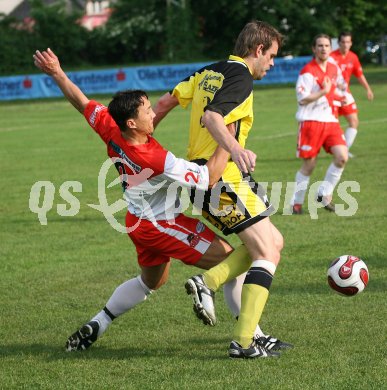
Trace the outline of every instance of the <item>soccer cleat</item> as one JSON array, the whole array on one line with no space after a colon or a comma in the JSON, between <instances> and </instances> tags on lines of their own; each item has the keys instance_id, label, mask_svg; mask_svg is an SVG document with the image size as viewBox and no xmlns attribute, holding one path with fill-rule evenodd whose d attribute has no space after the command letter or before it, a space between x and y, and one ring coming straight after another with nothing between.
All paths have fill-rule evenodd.
<instances>
[{"instance_id":1,"label":"soccer cleat","mask_svg":"<svg viewBox=\"0 0 387 390\"><path fill-rule=\"evenodd\" d=\"M202 275L194 276L187 280L185 287L188 295L191 295L193 302L193 309L197 317L206 325L214 326L216 322L215 308L214 306L215 294L212 290L207 287L205 283Z\"/></svg>"},{"instance_id":2,"label":"soccer cleat","mask_svg":"<svg viewBox=\"0 0 387 390\"><path fill-rule=\"evenodd\" d=\"M84 325L77 331L69 337L66 343L65 347L67 352L82 350L84 350L88 348L96 341L98 337L98 333L100 326L99 321L91 321Z\"/></svg>"},{"instance_id":3,"label":"soccer cleat","mask_svg":"<svg viewBox=\"0 0 387 390\"><path fill-rule=\"evenodd\" d=\"M330 212L335 212L335 204L331 201L326 201L323 196L318 195L317 198L317 202L322 203L324 205L324 209L325 209Z\"/></svg>"},{"instance_id":4,"label":"soccer cleat","mask_svg":"<svg viewBox=\"0 0 387 390\"><path fill-rule=\"evenodd\" d=\"M303 214L302 205L303 204L294 204L292 207L292 214L295 215L299 215Z\"/></svg>"},{"instance_id":5,"label":"soccer cleat","mask_svg":"<svg viewBox=\"0 0 387 390\"><path fill-rule=\"evenodd\" d=\"M261 346L270 351L281 351L289 349L291 349L294 347L292 344L284 342L280 340L269 335L270 336L255 337L255 340L256 344Z\"/></svg>"},{"instance_id":6,"label":"soccer cleat","mask_svg":"<svg viewBox=\"0 0 387 390\"><path fill-rule=\"evenodd\" d=\"M264 358L279 357L281 353L272 351L258 344L254 338L253 341L248 348L243 348L237 341L232 341L229 348L229 358L241 358L245 359L252 358Z\"/></svg>"}]
</instances>

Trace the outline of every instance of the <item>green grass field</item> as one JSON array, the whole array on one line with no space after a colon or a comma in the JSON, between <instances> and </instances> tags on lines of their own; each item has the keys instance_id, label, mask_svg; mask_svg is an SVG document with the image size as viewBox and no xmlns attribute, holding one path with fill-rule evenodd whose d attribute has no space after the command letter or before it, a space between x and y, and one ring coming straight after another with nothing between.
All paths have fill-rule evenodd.
<instances>
[{"instance_id":1,"label":"green grass field","mask_svg":"<svg viewBox=\"0 0 387 390\"><path fill-rule=\"evenodd\" d=\"M353 89L360 111L360 131L353 149L356 158L349 161L342 179L360 182L361 191L353 194L359 206L355 216L341 217L319 210L317 219L311 219L308 214L300 216L283 215L286 182L292 181L300 163L295 157L296 133L297 126L294 117L296 106L294 90L290 87L257 89L255 96L255 123L247 146L259 155L255 177L258 181L283 183L278 213L271 218L285 236L285 246L261 324L264 330L295 345L294 350L284 352L280 359L243 361L227 359L227 353L234 323L219 292L217 298L218 326L211 328L205 327L193 317L190 298L184 292L185 279L198 271L174 260L168 284L131 312L116 320L108 332L90 349L81 353L65 353L64 344L68 336L103 307L115 287L139 272L134 247L126 236L112 229L102 214L86 205L98 203L97 176L105 155L105 146L70 105L63 100L4 103L0 105L1 192L0 307L0 389L7 389L253 389L387 389L386 329L387 255L387 193L386 189L387 177L387 72L378 72L374 86L375 100L371 103L366 100L364 90L356 84ZM349 253L362 257L370 268L370 282L364 293L352 298L341 297L329 289L326 280L326 268L335 257ZM187 143L188 113L178 108L156 131L156 139L179 156L184 156ZM47 226L40 225L37 215L29 210L30 189L36 181L51 181L55 187L53 207L47 214ZM79 199L80 209L76 216L61 217L57 211L57 204L66 204L59 194L59 187L66 181L82 182L82 192L73 194ZM311 181L321 180L331 159L323 152ZM122 191L116 185L108 195L118 199ZM109 98L103 96L100 101L107 103ZM232 237L231 242L237 245L237 238Z\"/></svg>"}]
</instances>

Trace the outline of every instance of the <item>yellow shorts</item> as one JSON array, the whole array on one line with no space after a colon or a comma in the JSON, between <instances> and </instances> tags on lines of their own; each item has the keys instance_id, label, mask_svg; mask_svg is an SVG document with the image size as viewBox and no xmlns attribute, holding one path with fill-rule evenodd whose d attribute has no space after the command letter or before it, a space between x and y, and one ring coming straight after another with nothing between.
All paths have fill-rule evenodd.
<instances>
[{"instance_id":1,"label":"yellow shorts","mask_svg":"<svg viewBox=\"0 0 387 390\"><path fill-rule=\"evenodd\" d=\"M224 234L238 233L262 219L274 213L274 208L270 203L263 188L250 177L243 178L241 173L237 167L233 162L229 162L219 182L209 191L192 190L190 198L193 205L202 212L202 216L218 229ZM193 161L201 165L205 164L207 161L202 159Z\"/></svg>"}]
</instances>

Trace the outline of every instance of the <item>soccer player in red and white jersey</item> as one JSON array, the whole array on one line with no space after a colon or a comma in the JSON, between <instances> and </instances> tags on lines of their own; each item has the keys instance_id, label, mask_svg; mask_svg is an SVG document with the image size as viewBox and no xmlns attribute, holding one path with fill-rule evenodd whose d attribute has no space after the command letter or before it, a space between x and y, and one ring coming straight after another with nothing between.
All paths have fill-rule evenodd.
<instances>
[{"instance_id":1,"label":"soccer player in red and white jersey","mask_svg":"<svg viewBox=\"0 0 387 390\"><path fill-rule=\"evenodd\" d=\"M188 265L194 265L203 269L209 269L226 258L240 257L249 259L247 249L242 245L234 250L226 241L218 236L198 219L190 218L180 213L178 186L193 187L204 190L218 181L229 159L229 154L219 146L204 167L175 157L172 153L166 150L152 137L154 113L146 93L142 91L127 91L116 93L108 107L87 98L82 92L64 73L55 54L50 49L42 52L37 51L34 56L35 65L53 78L65 96L78 111L83 114L90 125L107 145L107 153L114 163L120 175L128 208L126 223L128 233L136 248L142 274L118 286L102 310L68 339L66 343L66 350L71 351L87 349L104 333L112 321L146 299L148 295L167 282L170 264L170 256L176 258ZM226 300L232 313L240 310L241 285L232 280L226 293L230 296ZM209 301L207 305L213 303L213 297L209 297L210 292L202 291L201 296ZM267 335L265 343L274 344ZM234 126L228 125L230 132L235 132ZM251 261L246 261L246 271ZM263 333L257 324L257 332ZM275 354L268 351L267 356Z\"/></svg>"},{"instance_id":2,"label":"soccer player in red and white jersey","mask_svg":"<svg viewBox=\"0 0 387 390\"><path fill-rule=\"evenodd\" d=\"M331 200L334 188L338 184L348 158L348 152L345 140L337 118L337 110L342 98L335 93L338 78L340 77L339 68L329 60L331 49L331 40L329 36L324 34L319 34L314 38L313 47L314 59L305 66L301 71L297 81L296 88L298 107L296 118L299 123L299 129L297 151L297 157L304 159L301 168L296 175L296 186L291 203L293 214L302 214L302 208L310 177L316 165L316 159L322 146L329 153L333 154L333 160L326 173L324 180L318 189L317 200L321 202L327 210L334 211L334 205Z\"/></svg>"},{"instance_id":3,"label":"soccer player in red and white jersey","mask_svg":"<svg viewBox=\"0 0 387 390\"><path fill-rule=\"evenodd\" d=\"M352 33L348 32L341 32L338 39L339 48L331 53L331 57L336 61L342 72L347 86L347 92L350 98L350 100L346 104L339 108L339 116L345 116L348 123L348 127L345 132L345 136L348 149L352 146L357 134L359 122L357 105L349 89L350 80L352 75L358 78L359 83L363 86L366 91L368 100L372 101L374 97L373 92L366 79L363 73L362 67L358 57L354 52L350 50L352 46Z\"/></svg>"}]
</instances>

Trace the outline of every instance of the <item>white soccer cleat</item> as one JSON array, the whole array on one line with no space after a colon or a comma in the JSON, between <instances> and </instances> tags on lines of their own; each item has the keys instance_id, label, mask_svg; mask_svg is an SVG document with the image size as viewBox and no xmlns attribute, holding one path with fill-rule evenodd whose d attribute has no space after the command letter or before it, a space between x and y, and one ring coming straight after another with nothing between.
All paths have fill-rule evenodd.
<instances>
[{"instance_id":1,"label":"white soccer cleat","mask_svg":"<svg viewBox=\"0 0 387 390\"><path fill-rule=\"evenodd\" d=\"M215 299L215 293L211 289L207 287L205 283L202 275L194 276L187 280L185 287L188 295L191 295L194 304L193 309L198 318L206 325L214 326L216 323L216 319L214 303Z\"/></svg>"}]
</instances>

